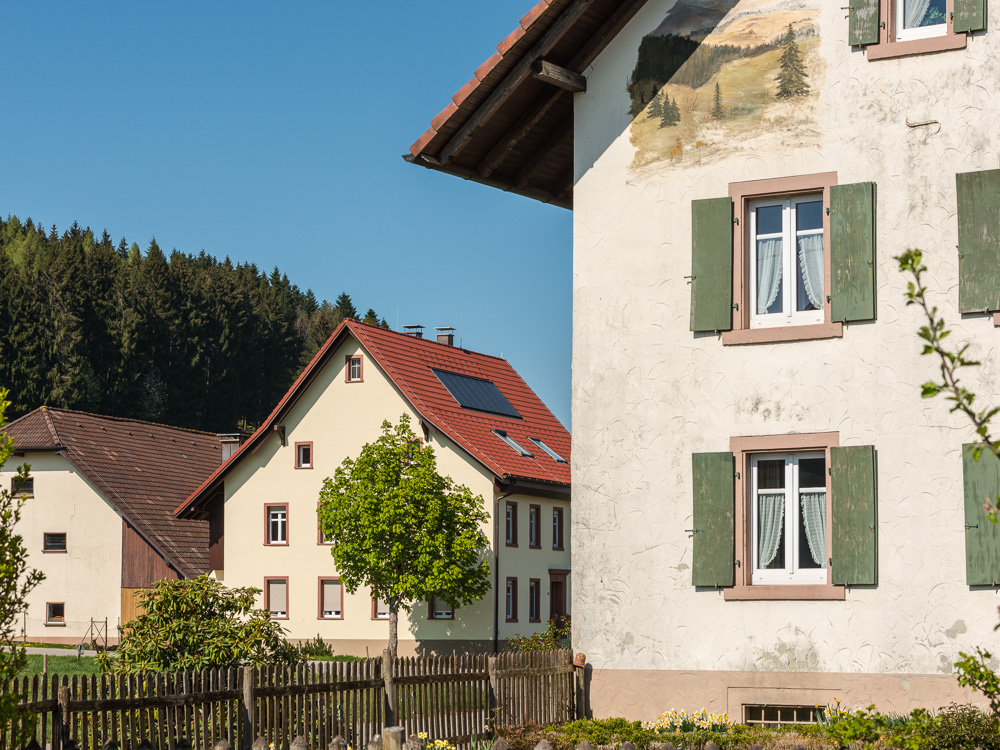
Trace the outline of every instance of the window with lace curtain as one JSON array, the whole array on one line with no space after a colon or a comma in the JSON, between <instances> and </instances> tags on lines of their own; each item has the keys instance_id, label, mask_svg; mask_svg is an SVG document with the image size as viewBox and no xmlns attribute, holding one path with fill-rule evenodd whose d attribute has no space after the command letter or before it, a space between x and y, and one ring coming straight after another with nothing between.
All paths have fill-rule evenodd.
<instances>
[{"instance_id":1,"label":"window with lace curtain","mask_svg":"<svg viewBox=\"0 0 1000 750\"><path fill-rule=\"evenodd\" d=\"M824 320L824 238L822 193L783 199L779 198L752 202L749 207L749 301L751 328L790 325L821 324Z\"/></svg>"},{"instance_id":2,"label":"window with lace curtain","mask_svg":"<svg viewBox=\"0 0 1000 750\"><path fill-rule=\"evenodd\" d=\"M946 0L896 0L895 10L895 32L897 41L905 41L947 35L947 5Z\"/></svg>"},{"instance_id":3,"label":"window with lace curtain","mask_svg":"<svg viewBox=\"0 0 1000 750\"><path fill-rule=\"evenodd\" d=\"M766 454L750 457L752 584L819 584L827 582L827 516L826 459L823 452L787 454Z\"/></svg>"}]
</instances>

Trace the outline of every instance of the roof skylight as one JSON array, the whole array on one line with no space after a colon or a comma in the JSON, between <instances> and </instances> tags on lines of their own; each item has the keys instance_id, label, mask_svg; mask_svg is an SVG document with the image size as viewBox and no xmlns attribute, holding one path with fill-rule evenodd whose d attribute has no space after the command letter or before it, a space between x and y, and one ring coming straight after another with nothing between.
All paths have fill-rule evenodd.
<instances>
[{"instance_id":1,"label":"roof skylight","mask_svg":"<svg viewBox=\"0 0 1000 750\"><path fill-rule=\"evenodd\" d=\"M522 456L527 457L534 457L532 453L511 437L507 433L506 431L499 429L495 429L491 432Z\"/></svg>"},{"instance_id":2,"label":"roof skylight","mask_svg":"<svg viewBox=\"0 0 1000 750\"><path fill-rule=\"evenodd\" d=\"M552 458L559 463L567 463L567 460L565 459L541 440L537 438L529 437L528 439Z\"/></svg>"},{"instance_id":3,"label":"roof skylight","mask_svg":"<svg viewBox=\"0 0 1000 750\"><path fill-rule=\"evenodd\" d=\"M521 419L520 415L508 400L491 381L431 368L433 372L449 392L463 408Z\"/></svg>"}]
</instances>

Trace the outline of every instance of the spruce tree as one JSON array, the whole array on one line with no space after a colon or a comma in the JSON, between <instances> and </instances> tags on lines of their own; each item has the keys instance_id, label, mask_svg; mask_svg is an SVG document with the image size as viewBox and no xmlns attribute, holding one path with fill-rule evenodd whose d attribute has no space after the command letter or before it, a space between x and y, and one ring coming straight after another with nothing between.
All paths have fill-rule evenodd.
<instances>
[{"instance_id":1,"label":"spruce tree","mask_svg":"<svg viewBox=\"0 0 1000 750\"><path fill-rule=\"evenodd\" d=\"M807 74L792 26L790 23L782 45L783 50L780 60L780 71L777 77L778 87L777 98L782 99L805 95L810 92L810 87L805 81Z\"/></svg>"},{"instance_id":2,"label":"spruce tree","mask_svg":"<svg viewBox=\"0 0 1000 750\"><path fill-rule=\"evenodd\" d=\"M675 97L672 101L668 92L665 96L661 119L660 128L676 125L681 120L679 110Z\"/></svg>"},{"instance_id":3,"label":"spruce tree","mask_svg":"<svg viewBox=\"0 0 1000 750\"><path fill-rule=\"evenodd\" d=\"M724 110L722 106L721 92L719 83L716 81L714 97L714 104L711 116L713 119L720 120L724 118Z\"/></svg>"},{"instance_id":4,"label":"spruce tree","mask_svg":"<svg viewBox=\"0 0 1000 750\"><path fill-rule=\"evenodd\" d=\"M357 311L353 304L350 295L343 291L338 297L335 303L335 307L340 314L342 319L353 319L357 317Z\"/></svg>"},{"instance_id":5,"label":"spruce tree","mask_svg":"<svg viewBox=\"0 0 1000 750\"><path fill-rule=\"evenodd\" d=\"M664 109L664 105L661 97L657 94L652 100L649 106L649 118L655 118L662 117ZM665 92L664 94L664 99L668 96Z\"/></svg>"}]
</instances>

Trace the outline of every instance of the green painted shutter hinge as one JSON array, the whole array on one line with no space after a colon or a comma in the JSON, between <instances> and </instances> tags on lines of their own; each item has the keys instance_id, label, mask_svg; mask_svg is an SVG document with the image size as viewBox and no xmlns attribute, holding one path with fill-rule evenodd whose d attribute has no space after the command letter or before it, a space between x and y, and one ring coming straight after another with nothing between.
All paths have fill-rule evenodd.
<instances>
[{"instance_id":1,"label":"green painted shutter hinge","mask_svg":"<svg viewBox=\"0 0 1000 750\"><path fill-rule=\"evenodd\" d=\"M738 558L737 560L736 558L735 563L737 567L741 567L741 562Z\"/></svg>"},{"instance_id":2,"label":"green painted shutter hinge","mask_svg":"<svg viewBox=\"0 0 1000 750\"><path fill-rule=\"evenodd\" d=\"M886 24L884 21L880 21L879 26L879 28L885 29L886 28Z\"/></svg>"},{"instance_id":3,"label":"green painted shutter hinge","mask_svg":"<svg viewBox=\"0 0 1000 750\"><path fill-rule=\"evenodd\" d=\"M739 222L739 217L734 217L733 219L733 223L737 225L741 222Z\"/></svg>"},{"instance_id":4,"label":"green painted shutter hinge","mask_svg":"<svg viewBox=\"0 0 1000 750\"><path fill-rule=\"evenodd\" d=\"M832 300L832 296L827 294L826 299L827 302L831 302Z\"/></svg>"},{"instance_id":5,"label":"green painted shutter hinge","mask_svg":"<svg viewBox=\"0 0 1000 750\"><path fill-rule=\"evenodd\" d=\"M686 533L696 534L700 532L702 532L705 530L697 529L686 529L685 532Z\"/></svg>"},{"instance_id":6,"label":"green painted shutter hinge","mask_svg":"<svg viewBox=\"0 0 1000 750\"><path fill-rule=\"evenodd\" d=\"M978 524L971 525L969 524L965 524L965 529L968 530L974 528L979 528Z\"/></svg>"},{"instance_id":7,"label":"green painted shutter hinge","mask_svg":"<svg viewBox=\"0 0 1000 750\"><path fill-rule=\"evenodd\" d=\"M740 472L735 472L734 474L735 478L739 479L740 477Z\"/></svg>"},{"instance_id":8,"label":"green painted shutter hinge","mask_svg":"<svg viewBox=\"0 0 1000 750\"><path fill-rule=\"evenodd\" d=\"M737 303L733 303L732 308L738 310L739 308L739 304Z\"/></svg>"},{"instance_id":9,"label":"green painted shutter hinge","mask_svg":"<svg viewBox=\"0 0 1000 750\"><path fill-rule=\"evenodd\" d=\"M827 216L831 215L831 209L828 205L825 210Z\"/></svg>"},{"instance_id":10,"label":"green painted shutter hinge","mask_svg":"<svg viewBox=\"0 0 1000 750\"><path fill-rule=\"evenodd\" d=\"M831 477L832 475L832 467L828 467L828 473ZM829 301L829 296L828 299Z\"/></svg>"},{"instance_id":11,"label":"green painted shutter hinge","mask_svg":"<svg viewBox=\"0 0 1000 750\"><path fill-rule=\"evenodd\" d=\"M828 566L832 568L832 558L828 558Z\"/></svg>"}]
</instances>

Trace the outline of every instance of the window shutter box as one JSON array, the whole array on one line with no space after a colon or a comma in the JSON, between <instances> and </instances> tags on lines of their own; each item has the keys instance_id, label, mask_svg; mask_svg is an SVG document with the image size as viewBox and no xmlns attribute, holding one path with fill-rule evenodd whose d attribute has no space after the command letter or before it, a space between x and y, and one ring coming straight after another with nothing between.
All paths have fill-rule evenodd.
<instances>
[{"instance_id":1,"label":"window shutter box","mask_svg":"<svg viewBox=\"0 0 1000 750\"><path fill-rule=\"evenodd\" d=\"M956 174L959 256L959 308L962 313L1000 310L1000 169Z\"/></svg>"},{"instance_id":2,"label":"window shutter box","mask_svg":"<svg viewBox=\"0 0 1000 750\"><path fill-rule=\"evenodd\" d=\"M693 551L692 580L694 586L719 587L734 585L734 458L731 452L716 453L696 453L692 455L694 497L693 510Z\"/></svg>"},{"instance_id":3,"label":"window shutter box","mask_svg":"<svg viewBox=\"0 0 1000 750\"><path fill-rule=\"evenodd\" d=\"M874 320L876 316L875 265L875 241L876 187L874 182L831 186L831 309L833 322Z\"/></svg>"},{"instance_id":4,"label":"window shutter box","mask_svg":"<svg viewBox=\"0 0 1000 750\"><path fill-rule=\"evenodd\" d=\"M850 0L849 7L849 41L852 46L875 44L879 43L880 5L880 0Z\"/></svg>"},{"instance_id":5,"label":"window shutter box","mask_svg":"<svg viewBox=\"0 0 1000 750\"><path fill-rule=\"evenodd\" d=\"M984 449L978 461L974 460L971 451L974 444L963 445L963 466L965 542L967 574L967 585L994 585L1000 582L1000 525L991 522L983 508L984 503L993 501L1000 490L1000 460L991 452Z\"/></svg>"},{"instance_id":6,"label":"window shutter box","mask_svg":"<svg viewBox=\"0 0 1000 750\"><path fill-rule=\"evenodd\" d=\"M877 583L877 517L876 456L874 446L854 446L850 447L831 447L832 563L833 584L862 585L873 585Z\"/></svg>"},{"instance_id":7,"label":"window shutter box","mask_svg":"<svg viewBox=\"0 0 1000 750\"><path fill-rule=\"evenodd\" d=\"M953 25L955 33L980 31L986 28L986 0L954 0L954 18Z\"/></svg>"},{"instance_id":8,"label":"window shutter box","mask_svg":"<svg viewBox=\"0 0 1000 750\"><path fill-rule=\"evenodd\" d=\"M711 332L732 329L733 247L733 213L732 200L728 197L724 198L696 200L692 201L692 231L691 330L697 332Z\"/></svg>"}]
</instances>

